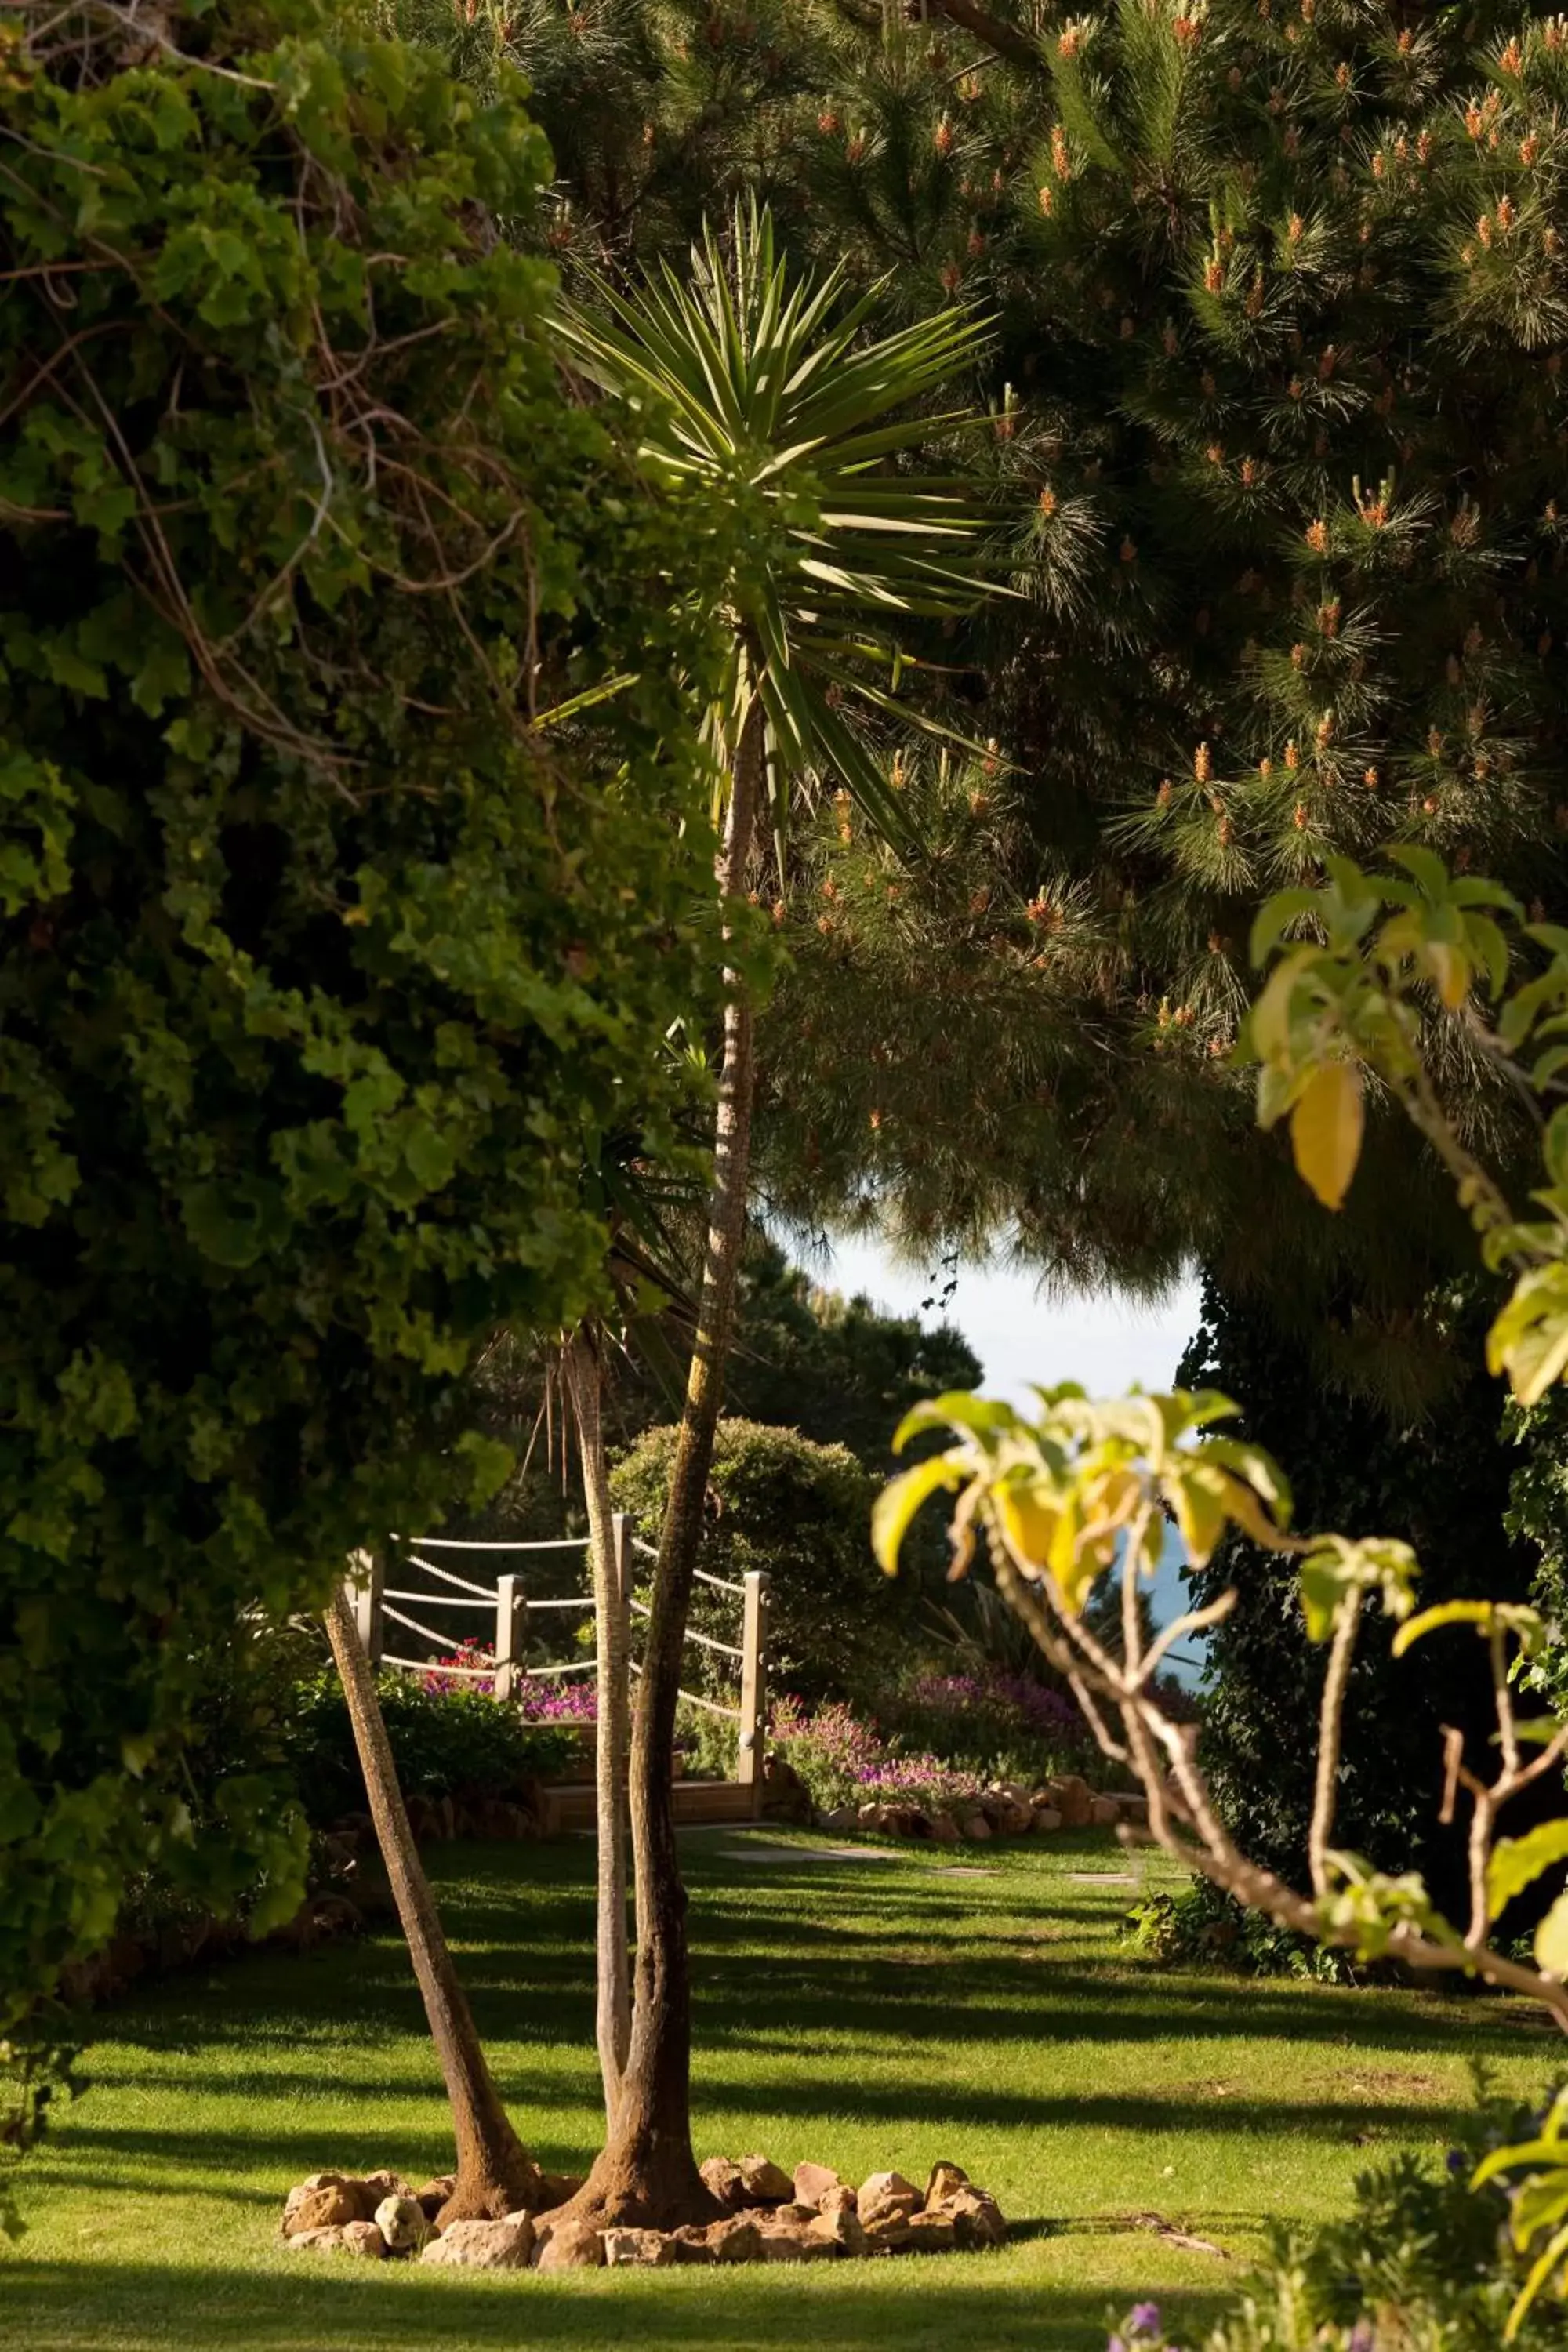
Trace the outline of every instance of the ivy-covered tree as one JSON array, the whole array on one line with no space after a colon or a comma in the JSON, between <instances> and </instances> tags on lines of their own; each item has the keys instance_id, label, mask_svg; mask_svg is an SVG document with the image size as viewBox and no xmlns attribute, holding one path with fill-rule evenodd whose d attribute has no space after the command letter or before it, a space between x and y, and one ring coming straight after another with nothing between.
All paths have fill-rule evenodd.
<instances>
[{"instance_id":1,"label":"ivy-covered tree","mask_svg":"<svg viewBox=\"0 0 1568 2352\"><path fill-rule=\"evenodd\" d=\"M613 426L570 398L549 324L553 274L494 231L535 208L550 159L511 79L481 106L434 58L304 0L184 12L16 8L0 32L0 2035L47 1997L64 1963L108 1938L127 1874L153 1864L216 1904L266 1876L260 1922L298 1900L302 1830L264 1779L233 1779L194 1817L178 1765L205 1665L242 1613L320 1610L352 1549L492 1490L509 1456L474 1430L465 1376L498 1322L559 1323L600 1295L605 1232L582 1185L594 1139L637 1094L654 1150L681 1079L660 1048L668 1024L702 1005L710 854L703 769L675 680L704 675L696 583L713 538L705 509L673 488L650 497Z\"/></svg>"}]
</instances>

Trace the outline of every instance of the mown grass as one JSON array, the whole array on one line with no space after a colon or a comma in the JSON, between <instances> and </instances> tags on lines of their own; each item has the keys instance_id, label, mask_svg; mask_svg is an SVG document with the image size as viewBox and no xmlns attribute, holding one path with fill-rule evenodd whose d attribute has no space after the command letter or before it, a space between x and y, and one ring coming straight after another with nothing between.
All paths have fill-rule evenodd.
<instances>
[{"instance_id":1,"label":"mown grass","mask_svg":"<svg viewBox=\"0 0 1568 2352\"><path fill-rule=\"evenodd\" d=\"M296 1958L264 1954L168 1981L100 2019L90 2088L25 2176L28 2235L0 2263L0 2343L24 2352L149 2352L230 2344L251 2352L533 2347L572 2352L621 2346L868 2352L1103 2352L1105 2310L1154 2292L1194 2342L1231 2288L1268 2216L1321 2217L1341 2210L1355 2171L1397 2144L1440 2148L1468 2096L1468 2060L1484 2057L1508 2084L1538 2088L1553 2051L1514 2004L1173 1973L1120 1954L1113 1931L1133 1891L1101 1875L1128 1866L1106 1836L1090 1832L978 1853L878 1848L853 1861L808 1861L811 1833L767 1832L792 1858L737 1860L735 1832L688 1837L696 1989L695 2131L699 2151L825 2159L853 2178L892 2165L914 2176L951 2157L999 2196L1016 2235L1003 2253L791 2268L492 2277L290 2255L274 2234L285 2189L311 2168L390 2164L423 2178L447 2162L443 2103L405 1951L390 1934ZM574 1839L553 1846L454 1846L433 1853L446 1916L505 2096L542 2162L585 2168L601 2116L592 2041L592 1846ZM1148 2215L1216 2242L1231 2263L1174 2248L1138 2219Z\"/></svg>"}]
</instances>

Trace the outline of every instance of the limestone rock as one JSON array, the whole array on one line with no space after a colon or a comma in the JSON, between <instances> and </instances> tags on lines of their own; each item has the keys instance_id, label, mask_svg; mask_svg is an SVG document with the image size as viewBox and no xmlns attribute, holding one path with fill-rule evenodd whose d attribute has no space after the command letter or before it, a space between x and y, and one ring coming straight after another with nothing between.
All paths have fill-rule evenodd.
<instances>
[{"instance_id":1,"label":"limestone rock","mask_svg":"<svg viewBox=\"0 0 1568 2352\"><path fill-rule=\"evenodd\" d=\"M962 1841L963 1832L958 1823L950 1813L938 1811L930 1817L929 1834L935 1843L949 1845Z\"/></svg>"},{"instance_id":2,"label":"limestone rock","mask_svg":"<svg viewBox=\"0 0 1568 2352\"><path fill-rule=\"evenodd\" d=\"M1056 1781L1053 1785L1057 1810L1060 1812L1063 1825L1069 1828L1079 1828L1089 1825L1092 1816L1092 1794L1087 1782L1080 1776L1069 1775Z\"/></svg>"},{"instance_id":3,"label":"limestone rock","mask_svg":"<svg viewBox=\"0 0 1568 2352\"><path fill-rule=\"evenodd\" d=\"M533 2246L533 2226L530 2214L521 2211L498 2220L454 2221L441 2235L429 2241L418 2259L426 2264L481 2269L522 2269L528 2267Z\"/></svg>"},{"instance_id":4,"label":"limestone rock","mask_svg":"<svg viewBox=\"0 0 1568 2352\"><path fill-rule=\"evenodd\" d=\"M859 1817L858 1809L851 1806L843 1806L824 1811L819 1817L819 1824L822 1828L837 1831L853 1830L859 1826Z\"/></svg>"},{"instance_id":5,"label":"limestone rock","mask_svg":"<svg viewBox=\"0 0 1568 2352\"><path fill-rule=\"evenodd\" d=\"M807 2224L817 2219L817 2208L814 2203L793 2199L771 2209L768 2219L772 2221Z\"/></svg>"},{"instance_id":6,"label":"limestone rock","mask_svg":"<svg viewBox=\"0 0 1568 2352\"><path fill-rule=\"evenodd\" d=\"M831 2231L823 2233L819 2221L804 2223L797 2221L764 2223L760 2231L763 2261L796 2263L837 2259L840 2252L840 2245Z\"/></svg>"},{"instance_id":7,"label":"limestone rock","mask_svg":"<svg viewBox=\"0 0 1568 2352\"><path fill-rule=\"evenodd\" d=\"M728 2158L715 2157L704 2160L699 2168L700 2177L711 2193L722 2203L736 2210L749 2202L740 2167Z\"/></svg>"},{"instance_id":8,"label":"limestone rock","mask_svg":"<svg viewBox=\"0 0 1568 2352\"><path fill-rule=\"evenodd\" d=\"M614 2228L603 2232L604 2259L606 2265L613 2267L629 2266L650 2267L668 2266L679 2258L675 2242L669 2234L656 2230L626 2228Z\"/></svg>"},{"instance_id":9,"label":"limestone rock","mask_svg":"<svg viewBox=\"0 0 1568 2352\"><path fill-rule=\"evenodd\" d=\"M429 2180L415 2192L416 2200L420 2206L428 2221L434 2221L456 2189L456 2175L436 2177Z\"/></svg>"},{"instance_id":10,"label":"limestone rock","mask_svg":"<svg viewBox=\"0 0 1568 2352\"><path fill-rule=\"evenodd\" d=\"M956 2225L953 2217L945 2211L920 2211L909 2217L906 2244L910 2250L918 2252L941 2252L952 2250L956 2243Z\"/></svg>"},{"instance_id":11,"label":"limestone rock","mask_svg":"<svg viewBox=\"0 0 1568 2352\"><path fill-rule=\"evenodd\" d=\"M867 2252L900 2250L909 2242L910 2216L901 2209L880 2216L876 2221L863 2224Z\"/></svg>"},{"instance_id":12,"label":"limestone rock","mask_svg":"<svg viewBox=\"0 0 1568 2352\"><path fill-rule=\"evenodd\" d=\"M543 2172L541 2176L541 2200L538 2211L550 2211L570 2201L584 2188L585 2177Z\"/></svg>"},{"instance_id":13,"label":"limestone rock","mask_svg":"<svg viewBox=\"0 0 1568 2352\"><path fill-rule=\"evenodd\" d=\"M1090 1799L1089 1818L1091 1825L1101 1827L1113 1826L1121 1820L1121 1807L1116 1797L1097 1793Z\"/></svg>"},{"instance_id":14,"label":"limestone rock","mask_svg":"<svg viewBox=\"0 0 1568 2352\"><path fill-rule=\"evenodd\" d=\"M846 2210L851 2213L858 2213L858 2194L854 2188L841 2183L823 2193L818 2202L818 2210L823 2215L830 2217Z\"/></svg>"},{"instance_id":15,"label":"limestone rock","mask_svg":"<svg viewBox=\"0 0 1568 2352\"><path fill-rule=\"evenodd\" d=\"M431 2223L419 2201L411 2195L387 2195L377 2206L374 2219L387 2249L392 2252L408 2251L422 2243L429 2233Z\"/></svg>"},{"instance_id":16,"label":"limestone rock","mask_svg":"<svg viewBox=\"0 0 1568 2352\"><path fill-rule=\"evenodd\" d=\"M992 1836L992 1826L983 1811L976 1811L963 1816L960 1826L963 1837L970 1842L987 1842Z\"/></svg>"},{"instance_id":17,"label":"limestone rock","mask_svg":"<svg viewBox=\"0 0 1568 2352\"><path fill-rule=\"evenodd\" d=\"M831 2190L841 2189L844 2185L839 2175L832 2168L806 2161L796 2166L793 2182L795 2199L802 2204L820 2210L824 2198Z\"/></svg>"},{"instance_id":18,"label":"limestone rock","mask_svg":"<svg viewBox=\"0 0 1568 2352\"><path fill-rule=\"evenodd\" d=\"M344 2231L343 2225L318 2227L289 2232L286 2242L290 2251L332 2252L340 2250L343 2245Z\"/></svg>"},{"instance_id":19,"label":"limestone rock","mask_svg":"<svg viewBox=\"0 0 1568 2352\"><path fill-rule=\"evenodd\" d=\"M762 2258L762 2234L758 2224L749 2218L738 2216L733 2219L708 2225L707 2238L716 2262L721 2264L756 2261Z\"/></svg>"},{"instance_id":20,"label":"limestone rock","mask_svg":"<svg viewBox=\"0 0 1568 2352\"><path fill-rule=\"evenodd\" d=\"M289 2192L281 2221L282 2234L288 2239L326 2228L339 2227L350 2221L371 2219L374 2210L361 2183L343 2175L317 2175Z\"/></svg>"},{"instance_id":21,"label":"limestone rock","mask_svg":"<svg viewBox=\"0 0 1568 2352\"><path fill-rule=\"evenodd\" d=\"M380 2260L384 2258L388 2251L388 2244L383 2231L374 2221L359 2221L345 2224L338 2233L342 2250L354 2256L363 2259Z\"/></svg>"},{"instance_id":22,"label":"limestone rock","mask_svg":"<svg viewBox=\"0 0 1568 2352\"><path fill-rule=\"evenodd\" d=\"M810 2234L816 2238L830 2239L847 2256L858 2257L867 2252L867 2234L853 2206L847 2203L837 2203L832 2211L824 2211L808 2226Z\"/></svg>"},{"instance_id":23,"label":"limestone rock","mask_svg":"<svg viewBox=\"0 0 1568 2352\"><path fill-rule=\"evenodd\" d=\"M1006 2242L1006 2223L996 2201L989 2193L969 2185L945 2198L938 2210L953 2222L957 2244L961 2247L995 2247Z\"/></svg>"},{"instance_id":24,"label":"limestone rock","mask_svg":"<svg viewBox=\"0 0 1568 2352\"><path fill-rule=\"evenodd\" d=\"M912 2182L895 2171L870 2175L860 2186L858 2195L858 2213L862 2224L869 2231L877 2224L896 2215L907 2216L920 2209L921 2202L921 2193Z\"/></svg>"},{"instance_id":25,"label":"limestone rock","mask_svg":"<svg viewBox=\"0 0 1568 2352\"><path fill-rule=\"evenodd\" d=\"M716 2250L709 2236L709 2225L688 2224L679 2226L669 2233L679 2263L712 2265L717 2260Z\"/></svg>"},{"instance_id":26,"label":"limestone rock","mask_svg":"<svg viewBox=\"0 0 1568 2352\"><path fill-rule=\"evenodd\" d=\"M389 2196L413 2197L416 2193L412 2183L399 2174L388 2168L363 2175L362 2185L374 2198L377 2204Z\"/></svg>"},{"instance_id":27,"label":"limestone rock","mask_svg":"<svg viewBox=\"0 0 1568 2352\"><path fill-rule=\"evenodd\" d=\"M602 2266L605 2257L602 2233L584 2220L574 2219L546 2224L538 2231L534 2264L541 2272Z\"/></svg>"},{"instance_id":28,"label":"limestone rock","mask_svg":"<svg viewBox=\"0 0 1568 2352\"><path fill-rule=\"evenodd\" d=\"M1048 1832L1058 1831L1062 1825L1061 1812L1052 1805L1036 1805L1032 1810L1033 1829L1037 1832Z\"/></svg>"},{"instance_id":29,"label":"limestone rock","mask_svg":"<svg viewBox=\"0 0 1568 2352\"><path fill-rule=\"evenodd\" d=\"M923 2201L926 2210L942 2205L948 2198L971 2186L969 2177L963 2168L946 2160L940 2160L932 2167Z\"/></svg>"},{"instance_id":30,"label":"limestone rock","mask_svg":"<svg viewBox=\"0 0 1568 2352\"><path fill-rule=\"evenodd\" d=\"M791 2200L794 2195L793 2179L763 2155L742 2156L738 2161L737 2168L744 2191L743 2202L748 2205L773 2205Z\"/></svg>"}]
</instances>

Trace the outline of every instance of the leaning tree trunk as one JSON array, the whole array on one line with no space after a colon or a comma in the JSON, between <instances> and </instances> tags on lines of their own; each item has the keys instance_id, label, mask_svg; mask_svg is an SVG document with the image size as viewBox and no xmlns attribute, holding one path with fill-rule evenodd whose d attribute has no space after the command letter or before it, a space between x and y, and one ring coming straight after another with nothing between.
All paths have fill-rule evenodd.
<instances>
[{"instance_id":1,"label":"leaning tree trunk","mask_svg":"<svg viewBox=\"0 0 1568 2352\"><path fill-rule=\"evenodd\" d=\"M373 1818L443 2074L453 2121L457 2157L456 2186L437 2218L440 2226L458 2219L499 2217L523 2209L537 2210L543 2200L542 2174L513 2132L490 2074L445 1937L408 1821L367 1654L344 1596L340 1590L324 1613L327 1631L342 1684Z\"/></svg>"},{"instance_id":2,"label":"leaning tree trunk","mask_svg":"<svg viewBox=\"0 0 1568 2352\"><path fill-rule=\"evenodd\" d=\"M707 1486L734 1316L744 1234L754 1080L752 1011L743 977L725 969L726 1005L703 1275L694 1345L655 1576L634 1725L630 1781L637 1929L636 1993L629 2053L613 2129L573 2210L586 2217L655 2228L710 2220L723 2210L700 2179L692 2149L689 2114L690 2011L685 1891L679 1875L671 1801L671 1763L684 1636L701 1534ZM742 896L756 828L763 762L763 710L753 697L735 756L720 882L727 898Z\"/></svg>"},{"instance_id":3,"label":"leaning tree trunk","mask_svg":"<svg viewBox=\"0 0 1568 2352\"><path fill-rule=\"evenodd\" d=\"M597 1713L595 1762L597 1851L596 2034L608 2129L613 2132L630 2040L631 2012L626 1906L627 1763L629 1739L627 1596L621 1591L602 1430L600 1362L589 1336L579 1328L564 1349L564 1371L575 1420L590 1533L597 1642Z\"/></svg>"}]
</instances>

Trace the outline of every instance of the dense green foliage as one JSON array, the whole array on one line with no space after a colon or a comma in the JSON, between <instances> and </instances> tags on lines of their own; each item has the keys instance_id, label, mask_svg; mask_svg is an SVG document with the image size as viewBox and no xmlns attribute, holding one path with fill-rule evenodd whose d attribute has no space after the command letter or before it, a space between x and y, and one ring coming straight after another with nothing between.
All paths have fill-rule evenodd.
<instances>
[{"instance_id":1,"label":"dense green foliage","mask_svg":"<svg viewBox=\"0 0 1568 2352\"><path fill-rule=\"evenodd\" d=\"M1436 10L1396 0L1179 4L962 9L921 21L852 5L710 7L702 0L596 0L449 23L431 0L407 5L484 82L510 53L533 75L563 169L548 235L562 255L658 254L735 190L761 192L796 257L836 259L916 317L956 298L999 320L976 390L995 425L971 443L970 469L994 494L1017 594L931 652L973 731L997 738L992 772L954 772L934 871L864 885L862 843L800 878L784 925L797 962L765 1047L781 1082L766 1143L780 1196L822 1214L862 1182L933 1244L1016 1218L1025 1248L1047 1265L1155 1277L1194 1248L1235 1287L1288 1265L1311 1345L1317 1298L1352 1280L1379 1338L1365 1380L1402 1353L1404 1381L1432 1351L1405 1318L1464 1252L1458 1221L1398 1129L1375 1136L1349 1214L1331 1227L1296 1196L1276 1141L1254 1136L1222 1058L1244 1002L1247 911L1261 889L1315 870L1327 850L1413 837L1506 875L1552 910L1561 898L1566 567L1561 487L1568 267L1563 112L1568 47L1555 12L1510 1ZM1504 1099L1469 1069L1466 1117L1504 1123Z\"/></svg>"},{"instance_id":2,"label":"dense green foliage","mask_svg":"<svg viewBox=\"0 0 1568 2352\"><path fill-rule=\"evenodd\" d=\"M1553 1630L1552 1643L1542 1656L1531 1663L1527 1678L1529 1687L1541 1693L1559 1714L1568 1713L1568 1401L1560 1388L1528 1411L1510 1404L1504 1428L1517 1449L1505 1525L1511 1537L1532 1547L1538 1562L1531 1599Z\"/></svg>"},{"instance_id":3,"label":"dense green foliage","mask_svg":"<svg viewBox=\"0 0 1568 2352\"><path fill-rule=\"evenodd\" d=\"M770 1574L769 1639L773 1685L810 1699L865 1691L888 1662L909 1620L909 1594L881 1575L867 1540L875 1483L847 1446L820 1444L790 1430L728 1417L719 1423L711 1471L701 1564L709 1573L736 1583L753 1569ZM650 1530L661 1525L677 1436L673 1427L661 1426L647 1432L611 1471L615 1505ZM740 1602L699 1583L689 1620L696 1631L737 1646ZM704 1651L703 1686L733 1685L738 1666Z\"/></svg>"},{"instance_id":4,"label":"dense green foliage","mask_svg":"<svg viewBox=\"0 0 1568 2352\"><path fill-rule=\"evenodd\" d=\"M635 1097L655 1143L674 1086L659 1041L701 999L692 910L706 899L700 772L676 688L705 648L668 574L702 594L705 519L645 491L605 424L566 398L546 319L552 273L494 233L534 211L551 161L510 77L481 107L428 54L374 38L313 0L227 1L179 16L184 54L96 7L10 12L0 49L0 2028L110 1930L125 1874L153 1864L215 1903L268 1872L278 1906L295 1899L299 1822L264 1779L230 1775L196 1822L178 1765L210 1662L244 1612L316 1608L351 1547L493 1488L507 1456L470 1433L462 1381L478 1342L501 1318L550 1324L599 1294L604 1228L581 1187L594 1137ZM632 683L591 717L542 734L532 714L623 673Z\"/></svg>"},{"instance_id":5,"label":"dense green foliage","mask_svg":"<svg viewBox=\"0 0 1568 2352\"><path fill-rule=\"evenodd\" d=\"M1472 2192L1468 2177L1489 2148L1530 2137L1541 2113L1512 2099L1484 2093L1473 2114L1464 2117L1443 2167L1405 2150L1358 2177L1348 2218L1312 2231L1273 2229L1269 2254L1239 2312L1207 2338L1206 2352L1372 2352L1385 2340L1405 2352L1496 2352L1529 2264L1509 2243L1507 2198L1495 2184ZM1568 2306L1553 2296L1538 2302L1511 2340L1525 2352L1543 2352L1562 2341ZM1128 2337L1128 2352L1158 2338Z\"/></svg>"},{"instance_id":6,"label":"dense green foliage","mask_svg":"<svg viewBox=\"0 0 1568 2352\"><path fill-rule=\"evenodd\" d=\"M1502 1531L1511 1465L1497 1435L1501 1397L1479 1362L1489 1300L1479 1281L1431 1304L1432 1326L1441 1333L1458 1383L1436 1415L1395 1426L1373 1408L1327 1387L1261 1306L1237 1306L1210 1279L1204 1287L1203 1321L1178 1377L1246 1399L1246 1433L1276 1454L1292 1480L1297 1526L1374 1531L1409 1542L1420 1565L1419 1605L1466 1597L1517 1601L1529 1598L1534 1565L1527 1549ZM1235 1584L1239 1604L1209 1635L1201 1752L1226 1819L1245 1851L1296 1885L1304 1873L1315 1767L1314 1725L1323 1673L1321 1656L1303 1640L1297 1566L1232 1531L1189 1583L1198 1606ZM1464 1916L1466 1865L1462 1828L1442 1830L1443 1726L1461 1727L1479 1758L1494 1727L1489 1688L1471 1643L1429 1643L1417 1660L1394 1661L1383 1622L1373 1618L1354 1659L1339 1777L1339 1841L1389 1870L1419 1869L1439 1906Z\"/></svg>"},{"instance_id":7,"label":"dense green foliage","mask_svg":"<svg viewBox=\"0 0 1568 2352\"><path fill-rule=\"evenodd\" d=\"M407 1796L517 1799L532 1780L551 1777L584 1755L582 1742L572 1731L525 1721L516 1710L471 1687L432 1688L406 1675L388 1671L378 1679L378 1696L403 1792ZM321 1824L365 1806L363 1782L342 1685L329 1668L293 1687L279 1726L281 1759L309 1819Z\"/></svg>"}]
</instances>

